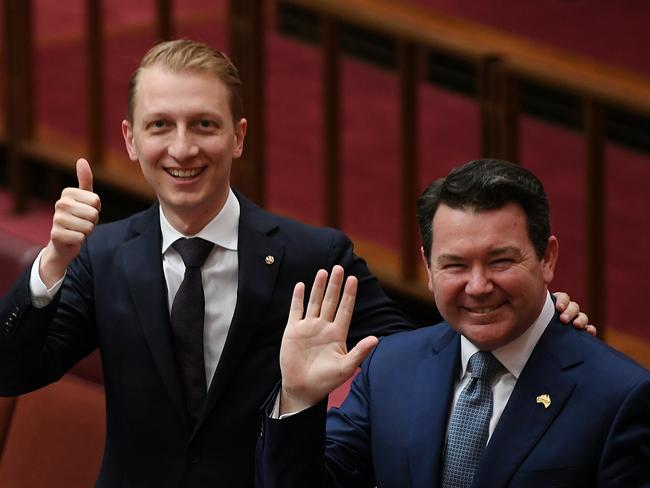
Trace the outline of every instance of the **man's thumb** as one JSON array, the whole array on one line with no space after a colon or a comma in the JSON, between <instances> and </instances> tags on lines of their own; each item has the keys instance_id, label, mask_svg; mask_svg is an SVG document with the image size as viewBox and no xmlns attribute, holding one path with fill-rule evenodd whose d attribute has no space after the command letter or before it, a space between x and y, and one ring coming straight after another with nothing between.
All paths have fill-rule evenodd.
<instances>
[{"instance_id":1,"label":"man's thumb","mask_svg":"<svg viewBox=\"0 0 650 488\"><path fill-rule=\"evenodd\" d=\"M76 166L76 170L79 186L80 189L89 191L93 192L93 175L89 164L86 159L81 158L77 161Z\"/></svg>"},{"instance_id":2,"label":"man's thumb","mask_svg":"<svg viewBox=\"0 0 650 488\"><path fill-rule=\"evenodd\" d=\"M375 336L368 336L363 339L349 351L345 358L343 370L349 371L351 376L364 359L370 354L379 341Z\"/></svg>"}]
</instances>

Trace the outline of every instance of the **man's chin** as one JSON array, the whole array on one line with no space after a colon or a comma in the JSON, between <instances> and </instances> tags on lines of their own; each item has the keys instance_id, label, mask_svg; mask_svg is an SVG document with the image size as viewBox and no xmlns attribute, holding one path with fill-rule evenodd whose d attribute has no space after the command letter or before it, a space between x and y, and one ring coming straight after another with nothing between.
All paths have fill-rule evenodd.
<instances>
[{"instance_id":1,"label":"man's chin","mask_svg":"<svg viewBox=\"0 0 650 488\"><path fill-rule=\"evenodd\" d=\"M463 325L459 332L477 347L481 350L493 350L503 345L508 342L507 334L502 323L472 323Z\"/></svg>"}]
</instances>

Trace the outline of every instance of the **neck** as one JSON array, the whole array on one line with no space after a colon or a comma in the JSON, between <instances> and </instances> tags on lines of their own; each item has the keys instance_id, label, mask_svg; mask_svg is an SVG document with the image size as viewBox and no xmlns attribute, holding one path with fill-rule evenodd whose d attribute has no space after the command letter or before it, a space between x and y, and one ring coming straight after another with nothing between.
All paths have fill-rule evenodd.
<instances>
[{"instance_id":1,"label":"neck","mask_svg":"<svg viewBox=\"0 0 650 488\"><path fill-rule=\"evenodd\" d=\"M161 203L161 207L166 219L173 228L185 236L192 236L197 234L221 212L227 200L228 194L225 196L216 208L192 208L186 211L175 209L169 209Z\"/></svg>"}]
</instances>

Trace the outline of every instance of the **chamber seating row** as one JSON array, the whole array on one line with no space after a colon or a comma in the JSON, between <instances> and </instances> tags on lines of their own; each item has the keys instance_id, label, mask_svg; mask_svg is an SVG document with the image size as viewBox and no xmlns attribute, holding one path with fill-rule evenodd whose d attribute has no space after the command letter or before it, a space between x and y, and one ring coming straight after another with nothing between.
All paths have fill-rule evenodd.
<instances>
[{"instance_id":1,"label":"chamber seating row","mask_svg":"<svg viewBox=\"0 0 650 488\"><path fill-rule=\"evenodd\" d=\"M14 398L0 398L0 486L15 488L86 488L94 484L100 466L105 436L105 407L101 371L96 353L84 361L72 372L56 383L29 394ZM0 293L4 294L20 273L31 264L42 246L7 230L0 228Z\"/></svg>"}]
</instances>

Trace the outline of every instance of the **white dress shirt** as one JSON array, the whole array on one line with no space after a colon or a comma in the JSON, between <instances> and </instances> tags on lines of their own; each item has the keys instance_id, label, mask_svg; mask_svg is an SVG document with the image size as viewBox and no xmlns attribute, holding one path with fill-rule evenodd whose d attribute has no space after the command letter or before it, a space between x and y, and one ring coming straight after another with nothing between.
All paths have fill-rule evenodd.
<instances>
[{"instance_id":1,"label":"white dress shirt","mask_svg":"<svg viewBox=\"0 0 650 488\"><path fill-rule=\"evenodd\" d=\"M537 343L554 315L555 307L549 292L540 314L531 326L519 337L503 346L492 351L494 355L506 369L495 377L492 384L493 398L493 409L489 427L488 442L491 437L521 373ZM463 336L461 336L461 369L460 376L456 382L452 407L449 414L450 419L461 392L469 382L471 375L466 371L470 357L479 350L476 346Z\"/></svg>"},{"instance_id":2,"label":"white dress shirt","mask_svg":"<svg viewBox=\"0 0 650 488\"><path fill-rule=\"evenodd\" d=\"M184 237L199 237L215 244L214 248L201 269L205 300L204 335L204 358L206 374L206 385L209 387L223 350L236 305L238 282L238 256L237 252L240 205L231 189L227 200L219 214L195 235L189 236L183 235L171 226L160 207L160 224L162 236L161 254L164 274L167 287L168 309L170 313L174 298L184 277L185 267L180 255L171 245L178 239ZM30 287L32 302L36 307L44 307L49 303L61 287L63 278L48 289L43 283L38 272L42 250L31 268Z\"/></svg>"}]
</instances>

